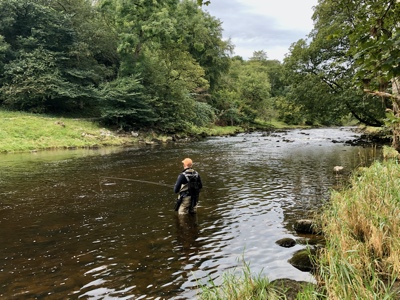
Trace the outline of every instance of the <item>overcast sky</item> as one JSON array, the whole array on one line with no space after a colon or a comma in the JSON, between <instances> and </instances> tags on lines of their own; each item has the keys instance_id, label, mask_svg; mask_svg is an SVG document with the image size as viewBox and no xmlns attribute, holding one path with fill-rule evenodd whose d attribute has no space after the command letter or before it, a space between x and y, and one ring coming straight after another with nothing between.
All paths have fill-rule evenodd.
<instances>
[{"instance_id":1,"label":"overcast sky","mask_svg":"<svg viewBox=\"0 0 400 300\"><path fill-rule=\"evenodd\" d=\"M235 51L234 55L239 55L246 59L252 56L254 51L264 50L267 54L268 59L277 59L282 61L291 44L302 38L306 37L313 27L312 17L313 11L312 7L317 5L318 0L211 0L211 4L202 8L213 16L222 21L223 33L224 39L230 38L235 47Z\"/></svg>"}]
</instances>

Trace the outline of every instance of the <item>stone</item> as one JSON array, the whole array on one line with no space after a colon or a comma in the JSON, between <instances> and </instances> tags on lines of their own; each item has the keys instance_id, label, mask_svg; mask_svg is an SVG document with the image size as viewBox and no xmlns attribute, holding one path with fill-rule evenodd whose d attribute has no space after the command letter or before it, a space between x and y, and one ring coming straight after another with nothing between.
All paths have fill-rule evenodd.
<instances>
[{"instance_id":1,"label":"stone","mask_svg":"<svg viewBox=\"0 0 400 300\"><path fill-rule=\"evenodd\" d=\"M314 270L315 266L313 262L312 257L316 255L316 250L314 249L301 249L303 250L296 251L292 257L292 258L287 261L293 266L301 271L306 272L310 272Z\"/></svg>"},{"instance_id":2,"label":"stone","mask_svg":"<svg viewBox=\"0 0 400 300\"><path fill-rule=\"evenodd\" d=\"M319 232L316 227L316 226L312 220L304 219L300 219L302 220L297 220L294 225L294 230L298 233L312 234L316 234Z\"/></svg>"},{"instance_id":3,"label":"stone","mask_svg":"<svg viewBox=\"0 0 400 300\"><path fill-rule=\"evenodd\" d=\"M283 238L281 239L277 241L276 240L276 245L277 244L282 247L288 248L292 247L296 245L296 241L294 239L290 238Z\"/></svg>"},{"instance_id":4,"label":"stone","mask_svg":"<svg viewBox=\"0 0 400 300\"><path fill-rule=\"evenodd\" d=\"M277 279L271 282L276 290L283 294L286 297L283 299L291 300L295 300L297 299L297 295L300 291L304 290L307 286L312 285L316 285L314 284L309 282L292 280L292 279L283 278L281 279Z\"/></svg>"}]
</instances>

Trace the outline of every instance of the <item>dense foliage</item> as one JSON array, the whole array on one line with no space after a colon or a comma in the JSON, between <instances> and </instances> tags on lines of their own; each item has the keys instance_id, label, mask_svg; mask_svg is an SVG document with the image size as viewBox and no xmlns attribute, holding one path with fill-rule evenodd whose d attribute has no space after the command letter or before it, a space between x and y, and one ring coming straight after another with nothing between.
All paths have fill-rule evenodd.
<instances>
[{"instance_id":1,"label":"dense foliage","mask_svg":"<svg viewBox=\"0 0 400 300\"><path fill-rule=\"evenodd\" d=\"M210 1L176 0L161 1L139 0L0 0L0 105L7 109L72 116L96 118L105 124L126 130L148 128L169 132L186 131L195 126L206 126L210 124L247 126L257 121L265 122L277 118L291 124L340 125L352 118L366 124L380 126L389 122L395 131L399 123L398 99L394 87L400 71L399 34L399 3L394 0L320 0L314 11L314 27L307 40L300 40L294 43L283 63L268 58L264 50L256 51L249 60L231 55L234 45L222 38L222 22L205 12L200 5L207 5Z\"/></svg>"},{"instance_id":2,"label":"dense foliage","mask_svg":"<svg viewBox=\"0 0 400 300\"><path fill-rule=\"evenodd\" d=\"M313 14L314 28L309 36L309 41L301 40L293 44L290 50L290 55L286 58L285 63L290 89L287 99L290 105L295 105L303 116L307 115L313 119L326 122L330 119L336 122L350 112L355 119L368 125L381 126L387 121L387 112L391 110L393 116L398 117L390 120L396 124L399 116L397 108L400 100L396 91L398 84L396 80L400 74L400 25L399 21L400 11L400 3L395 0L377 0L373 1L359 0L319 0Z\"/></svg>"},{"instance_id":3,"label":"dense foliage","mask_svg":"<svg viewBox=\"0 0 400 300\"><path fill-rule=\"evenodd\" d=\"M86 0L37 1L1 0L0 5L0 70L0 101L3 107L34 112L77 115L95 117L110 125L116 125L125 129L151 127L169 131L182 130L193 124L203 124L213 122L215 113L211 106L198 96L199 91L207 91L216 87L221 76L229 67L230 61L228 56L231 45L222 39L222 30L220 22L202 11L193 1L130 1L108 0L100 1L95 4Z\"/></svg>"}]
</instances>

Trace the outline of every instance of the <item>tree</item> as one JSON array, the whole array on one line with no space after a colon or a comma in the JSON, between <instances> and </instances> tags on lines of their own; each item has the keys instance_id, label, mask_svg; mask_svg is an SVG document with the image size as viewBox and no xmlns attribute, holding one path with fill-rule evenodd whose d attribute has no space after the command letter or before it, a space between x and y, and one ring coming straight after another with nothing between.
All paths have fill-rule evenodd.
<instances>
[{"instance_id":1,"label":"tree","mask_svg":"<svg viewBox=\"0 0 400 300\"><path fill-rule=\"evenodd\" d=\"M254 56L250 57L250 61L265 61L263 62L267 61L268 55L267 57L267 53L263 50L259 50L261 51L255 51L254 50L253 55Z\"/></svg>"},{"instance_id":2,"label":"tree","mask_svg":"<svg viewBox=\"0 0 400 300\"><path fill-rule=\"evenodd\" d=\"M197 4L200 6L205 5L209 5L211 2L212 1L197 0Z\"/></svg>"},{"instance_id":3,"label":"tree","mask_svg":"<svg viewBox=\"0 0 400 300\"><path fill-rule=\"evenodd\" d=\"M218 87L221 76L228 71L230 64L230 60L229 55L232 54L233 46L229 40L225 41L222 38L222 23L217 19L208 13L203 11L196 6L192 1L186 0L181 2L175 15L177 22L177 35L175 40L180 41L185 48L202 68L205 70L205 77L209 83L211 93Z\"/></svg>"},{"instance_id":4,"label":"tree","mask_svg":"<svg viewBox=\"0 0 400 300\"><path fill-rule=\"evenodd\" d=\"M285 92L285 88L286 88L284 80L284 67L282 63L278 60L266 60L265 65L267 70L268 76L271 86L271 97L275 97L284 96Z\"/></svg>"},{"instance_id":5,"label":"tree","mask_svg":"<svg viewBox=\"0 0 400 300\"><path fill-rule=\"evenodd\" d=\"M355 63L357 70L355 78L355 82L360 86L364 87L364 91L375 96L379 99L390 99L391 103L391 108L388 115L387 124L393 133L392 145L396 150L400 151L400 96L398 93L399 89L400 67L400 24L399 20L400 12L400 5L399 1L393 0L381 0L372 2L368 1L357 1L357 9L352 19L352 26L353 30L350 36L351 47L350 52L355 56ZM345 8L348 4L345 2L340 4Z\"/></svg>"},{"instance_id":6,"label":"tree","mask_svg":"<svg viewBox=\"0 0 400 300\"><path fill-rule=\"evenodd\" d=\"M238 83L241 94L241 97L254 111L255 116L259 117L262 119L267 119L268 117L266 112L269 111L265 108L272 107L271 97L270 96L271 86L269 81L268 72L268 68L265 66L264 61L256 60L250 60L250 61L242 65L238 79Z\"/></svg>"},{"instance_id":7,"label":"tree","mask_svg":"<svg viewBox=\"0 0 400 300\"><path fill-rule=\"evenodd\" d=\"M257 117L265 120L271 117L271 110L273 106L272 100L270 95L271 87L268 75L268 68L265 61L256 60L244 61L239 58L233 58L229 72L223 76L223 80L219 89L212 95L212 104L218 111L219 122L222 124L239 125L245 125L254 122Z\"/></svg>"},{"instance_id":8,"label":"tree","mask_svg":"<svg viewBox=\"0 0 400 300\"><path fill-rule=\"evenodd\" d=\"M352 71L350 76L353 86L361 87L367 94L379 96L373 97L364 95L362 99L373 99L382 111L391 107L393 116L399 116L398 104L400 100L397 96L392 94L391 82L395 82L400 72L400 46L399 42L400 30L400 24L398 20L400 13L400 4L395 0L378 0L374 1L358 0L342 0L336 1L326 0L319 3L314 14L315 28L320 32L325 32L326 41L339 39L346 41L345 48L341 50L348 59L348 63L345 68ZM400 130L398 121L390 123L394 134L393 140L395 148L400 149L399 140ZM337 65L341 62L335 58L332 62Z\"/></svg>"},{"instance_id":9,"label":"tree","mask_svg":"<svg viewBox=\"0 0 400 300\"><path fill-rule=\"evenodd\" d=\"M305 40L301 40L291 46L291 55L285 59L285 65L288 72L288 79L291 86L290 93L301 106L301 111L305 112L306 116L318 119L322 123L329 123L333 120L339 120L347 114L350 113L361 122L370 125L378 126L382 125L387 102L378 102L354 87L354 80L357 70L354 58L351 52L351 42L350 37L353 31L351 16L357 7L354 1L347 1L349 5L344 9L337 2L330 1L320 1L314 12L314 28L309 36L312 41L308 44ZM304 78L315 81L315 85L305 94L297 91L305 83Z\"/></svg>"},{"instance_id":10,"label":"tree","mask_svg":"<svg viewBox=\"0 0 400 300\"><path fill-rule=\"evenodd\" d=\"M140 79L132 77L123 77L104 84L101 91L101 97L103 100L101 111L102 122L108 125L117 126L121 129L125 130L129 130L141 128L145 126L154 126L157 120L156 116L152 109L152 102L155 101L142 93L143 87L140 83Z\"/></svg>"},{"instance_id":11,"label":"tree","mask_svg":"<svg viewBox=\"0 0 400 300\"><path fill-rule=\"evenodd\" d=\"M3 103L7 106L14 109L30 111L42 113L45 112L65 112L72 108L77 106L75 100L91 99L95 99L97 95L96 91L91 86L85 87L78 87L64 78L58 67L59 62L56 54L48 50L42 48L38 48L28 53L22 52L17 59L13 60L5 66L4 71L3 78L5 82L0 89L2 95Z\"/></svg>"},{"instance_id":12,"label":"tree","mask_svg":"<svg viewBox=\"0 0 400 300\"><path fill-rule=\"evenodd\" d=\"M61 13L70 16L71 25L75 33L75 40L73 46L69 52L71 68L78 69L92 70L97 76L92 75L92 79L97 86L100 83L104 80L110 80L115 79L118 71L120 60L117 52L118 36L113 28L106 23L93 4L93 1L87 0L61 0L57 1L41 0L42 1ZM82 78L78 79L82 82Z\"/></svg>"},{"instance_id":13,"label":"tree","mask_svg":"<svg viewBox=\"0 0 400 300\"><path fill-rule=\"evenodd\" d=\"M10 0L0 2L0 34L4 37L4 41L8 46L4 67L4 72L1 77L1 85L0 89L3 103L14 108L41 111L45 111L48 104L47 100L56 98L69 91L63 89L69 85L63 79L57 66L62 61L67 59L63 50L73 44L74 34L67 19L60 15L56 11L36 3L27 1L23 2ZM52 86L47 87L47 81ZM51 88L52 93L48 93Z\"/></svg>"},{"instance_id":14,"label":"tree","mask_svg":"<svg viewBox=\"0 0 400 300\"><path fill-rule=\"evenodd\" d=\"M8 52L9 54L9 44L6 43L3 36L1 34L0 36L0 74L3 74L4 72L4 67L7 54ZM1 84L1 80L0 82Z\"/></svg>"},{"instance_id":15,"label":"tree","mask_svg":"<svg viewBox=\"0 0 400 300\"><path fill-rule=\"evenodd\" d=\"M133 76L140 79L143 88L141 92L151 99L154 115L157 120L156 125L158 129L170 132L187 129L193 124L199 124L203 122L197 116L208 115L212 110L208 103L196 104L196 100L204 100L196 93L208 90L211 83L215 84L229 62L225 52L227 46L221 39L221 28L219 23L204 13L192 1L157 1L135 0L126 1L114 0L107 0L100 2L101 11L111 20L120 38L118 49L121 59L121 66L119 72L119 78ZM210 120L214 118L210 114Z\"/></svg>"},{"instance_id":16,"label":"tree","mask_svg":"<svg viewBox=\"0 0 400 300\"><path fill-rule=\"evenodd\" d=\"M198 87L207 87L207 82L204 78L204 71L194 60L189 53L175 49L168 49L152 52L144 55L142 62L143 70L143 77L142 81L146 94L157 100L154 104L154 110L157 116L157 125L158 129L170 132L174 132L177 130L186 130L197 116L194 115L195 105L195 101L192 92Z\"/></svg>"},{"instance_id":17,"label":"tree","mask_svg":"<svg viewBox=\"0 0 400 300\"><path fill-rule=\"evenodd\" d=\"M82 27L89 22L90 18L81 18L79 23L73 18L78 18L79 9L72 13L67 8L71 1L58 1L56 7L52 7L47 1L25 1L5 0L0 3L0 33L4 38L4 42L7 46L4 62L4 71L0 78L0 97L3 104L12 108L40 112L65 113L71 111L81 111L86 109L95 112L99 99L98 88L105 78L114 76L115 70L111 61L103 59L102 50L98 43L96 53L91 50L96 47L83 42L87 37L94 35L77 29L76 24ZM74 3L90 5L90 3L77 0Z\"/></svg>"},{"instance_id":18,"label":"tree","mask_svg":"<svg viewBox=\"0 0 400 300\"><path fill-rule=\"evenodd\" d=\"M362 92L357 90L352 87L352 77L354 73L346 56L342 51L340 46L335 45L337 41L333 44L325 42L323 46L318 43L320 39L316 38L308 45L303 39L290 47L291 55L286 58L284 64L286 72L286 83L289 87L286 96L287 101L291 102L299 107L298 113L302 115L303 120L310 124L317 123L328 125L339 125L342 118L346 117L350 113L361 122L371 125L382 125L381 119L384 117L384 108L380 107L371 97L364 96ZM321 40L325 41L325 37Z\"/></svg>"},{"instance_id":19,"label":"tree","mask_svg":"<svg viewBox=\"0 0 400 300\"><path fill-rule=\"evenodd\" d=\"M137 63L140 63L141 56L146 48L157 47L165 41L169 41L172 34L176 31L175 24L176 20L171 16L171 12L176 10L179 0L158 1L148 0L103 0L98 3L99 10L104 14L118 34L119 39L118 52L121 57L121 64L120 75L127 76L133 75L138 72L135 69Z\"/></svg>"}]
</instances>

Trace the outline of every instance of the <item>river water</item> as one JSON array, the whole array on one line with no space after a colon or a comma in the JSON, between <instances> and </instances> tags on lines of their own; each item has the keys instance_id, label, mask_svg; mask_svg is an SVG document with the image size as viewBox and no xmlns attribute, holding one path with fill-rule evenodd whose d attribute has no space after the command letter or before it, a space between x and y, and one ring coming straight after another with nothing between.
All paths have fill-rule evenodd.
<instances>
[{"instance_id":1,"label":"river water","mask_svg":"<svg viewBox=\"0 0 400 300\"><path fill-rule=\"evenodd\" d=\"M296 130L268 134L260 133L242 134L230 137L215 137L191 143L140 146L128 148L106 148L95 150L50 151L24 154L0 155L0 299L194 299L199 285L206 284L211 279L218 285L224 272L240 273L244 261L249 264L252 273L265 275L270 279L286 278L313 282L314 278L308 273L297 270L287 262L294 252L304 247L283 248L274 243L283 237L300 238L293 229L295 220L311 217L329 198L330 190L344 180L345 175L334 173L333 167L339 165L347 173L360 166L367 166L375 159L380 159L380 150L372 147L347 146L344 142L356 138L358 134L347 128ZM201 174L204 185L197 216L179 218L173 210L175 199L173 186L182 166L181 162L184 157L191 157L195 163L194 168ZM133 179L138 181L115 179L109 177ZM162 183L166 186L139 181Z\"/></svg>"}]
</instances>

